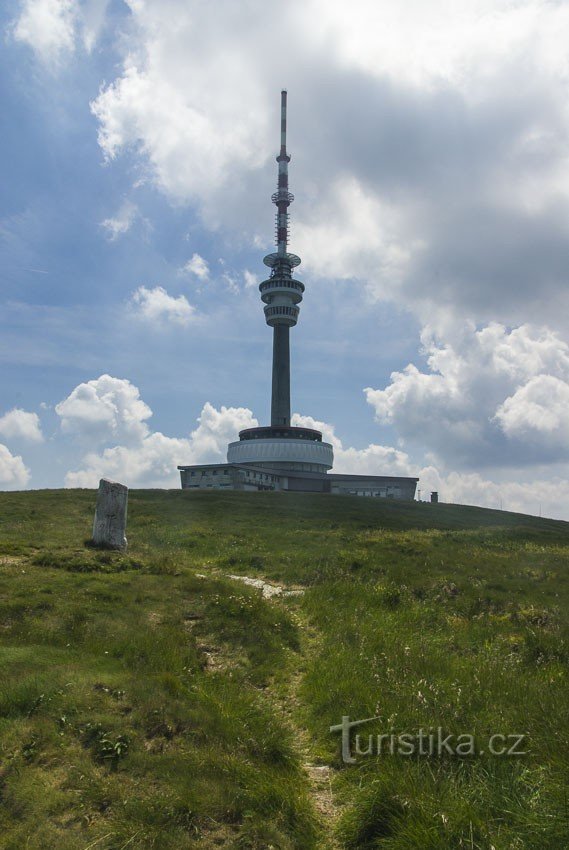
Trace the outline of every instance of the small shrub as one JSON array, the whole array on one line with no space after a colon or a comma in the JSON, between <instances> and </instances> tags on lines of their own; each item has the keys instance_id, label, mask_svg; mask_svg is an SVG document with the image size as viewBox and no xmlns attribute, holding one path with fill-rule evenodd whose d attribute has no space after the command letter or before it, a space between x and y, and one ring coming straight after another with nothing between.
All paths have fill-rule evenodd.
<instances>
[{"instance_id":1,"label":"small shrub","mask_svg":"<svg viewBox=\"0 0 569 850\"><path fill-rule=\"evenodd\" d=\"M120 761L125 758L128 753L131 742L129 736L122 734L118 734L105 730L101 723L92 723L88 722L80 731L80 736L84 745L89 748L93 757L96 761L108 763L112 770L116 770Z\"/></svg>"},{"instance_id":2,"label":"small shrub","mask_svg":"<svg viewBox=\"0 0 569 850\"><path fill-rule=\"evenodd\" d=\"M38 737L32 736L28 741L23 744L21 749L21 753L24 759L28 762L33 761L37 754Z\"/></svg>"}]
</instances>

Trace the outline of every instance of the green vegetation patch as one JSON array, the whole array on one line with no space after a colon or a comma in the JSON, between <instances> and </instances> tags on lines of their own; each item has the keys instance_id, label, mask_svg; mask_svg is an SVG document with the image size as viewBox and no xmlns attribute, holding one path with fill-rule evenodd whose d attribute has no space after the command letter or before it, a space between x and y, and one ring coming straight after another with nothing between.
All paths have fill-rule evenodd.
<instances>
[{"instance_id":1,"label":"green vegetation patch","mask_svg":"<svg viewBox=\"0 0 569 850\"><path fill-rule=\"evenodd\" d=\"M100 551L87 546L96 498L93 491L0 492L0 831L2 847L119 850L126 848L243 848L250 850L330 850L332 843L347 850L553 850L569 847L569 535L566 523L474 508L300 494L132 491L129 498L129 553ZM404 756L389 752L365 754L370 735L412 733L421 728L474 736L477 755ZM328 730L346 715L354 719L379 718L361 728L360 751L352 764L342 760L340 733ZM492 733L525 734L528 753L505 759L480 751ZM227 573L257 577L304 590L304 596L263 598L259 591L227 577ZM309 780L304 763L331 767L333 797Z\"/></svg>"}]
</instances>

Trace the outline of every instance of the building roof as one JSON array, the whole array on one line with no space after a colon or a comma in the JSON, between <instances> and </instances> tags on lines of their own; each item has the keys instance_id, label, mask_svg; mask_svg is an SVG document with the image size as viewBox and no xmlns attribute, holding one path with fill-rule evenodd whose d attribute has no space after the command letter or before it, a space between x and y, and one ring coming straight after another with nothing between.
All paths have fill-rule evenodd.
<instances>
[{"instance_id":1,"label":"building roof","mask_svg":"<svg viewBox=\"0 0 569 850\"><path fill-rule=\"evenodd\" d=\"M344 474L328 473L326 477L335 480L372 480L418 482L420 478L416 477L385 475L370 475L348 474Z\"/></svg>"},{"instance_id":2,"label":"building roof","mask_svg":"<svg viewBox=\"0 0 569 850\"><path fill-rule=\"evenodd\" d=\"M248 464L227 463L210 464L180 465L177 468L182 471L208 469L235 468L283 477L309 478L344 481L352 480L357 481L391 481L418 482L419 478L413 477L386 475L359 475L314 472L299 470L294 470L278 469L270 467L259 467Z\"/></svg>"}]
</instances>

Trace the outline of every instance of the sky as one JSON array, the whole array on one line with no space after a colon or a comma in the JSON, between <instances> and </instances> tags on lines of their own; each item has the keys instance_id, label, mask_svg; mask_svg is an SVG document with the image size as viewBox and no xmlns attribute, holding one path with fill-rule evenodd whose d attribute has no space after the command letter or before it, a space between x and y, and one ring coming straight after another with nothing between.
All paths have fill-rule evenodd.
<instances>
[{"instance_id":1,"label":"sky","mask_svg":"<svg viewBox=\"0 0 569 850\"><path fill-rule=\"evenodd\" d=\"M292 0L280 4L254 0L6 0L0 13L3 42L0 58L2 196L0 207L0 489L95 487L104 475L134 487L178 487L177 464L224 461L227 443L243 428L270 419L271 331L265 324L257 285L264 277L262 257L273 249L280 90L288 89L292 250L303 258L297 276L307 286L298 324L291 334L293 422L320 427L335 449L335 472L419 475L422 499L435 489L443 500L569 519L569 3L552 0L422 0Z\"/></svg>"}]
</instances>

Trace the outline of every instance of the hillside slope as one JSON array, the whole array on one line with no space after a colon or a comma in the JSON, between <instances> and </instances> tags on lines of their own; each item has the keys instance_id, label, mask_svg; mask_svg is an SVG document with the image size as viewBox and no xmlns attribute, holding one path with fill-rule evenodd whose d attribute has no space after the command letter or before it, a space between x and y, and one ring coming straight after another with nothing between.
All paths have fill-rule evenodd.
<instances>
[{"instance_id":1,"label":"hillside slope","mask_svg":"<svg viewBox=\"0 0 569 850\"><path fill-rule=\"evenodd\" d=\"M88 548L95 498L94 490L0 493L0 653L3 684L0 696L0 846L7 848L215 848L343 848L529 850L569 847L567 781L569 774L569 523L462 506L391 502L307 494L130 491L127 556ZM477 752L403 755L387 745L393 737L440 729L447 735L471 735ZM351 764L342 759L340 735L329 730L343 718L380 718L362 729L359 754L351 737ZM524 756L489 754L486 741L494 734L523 735ZM259 590L227 576L257 577L299 593L263 598ZM377 754L377 734L383 734L386 748Z\"/></svg>"}]
</instances>

